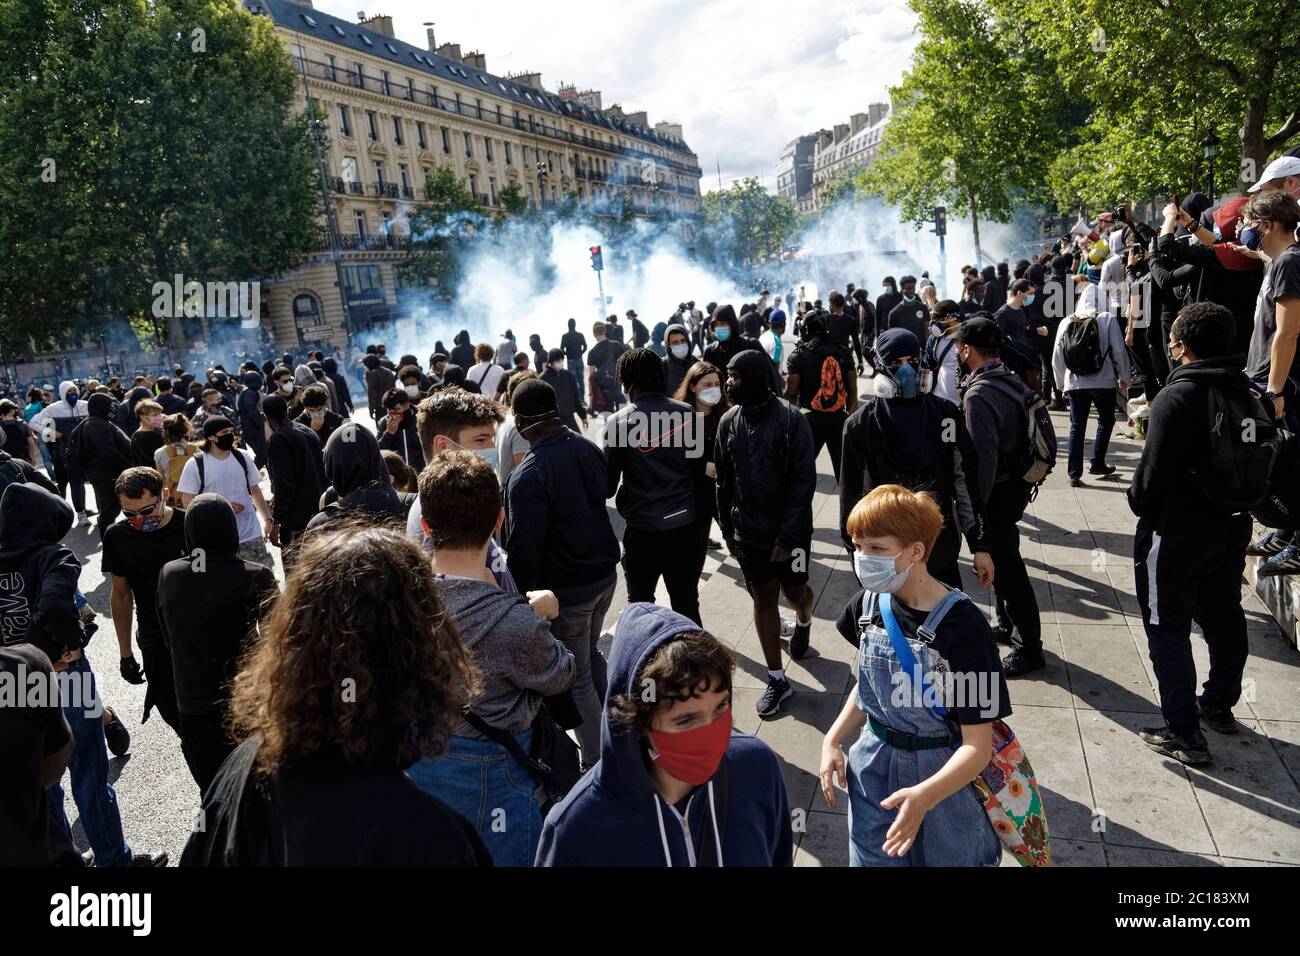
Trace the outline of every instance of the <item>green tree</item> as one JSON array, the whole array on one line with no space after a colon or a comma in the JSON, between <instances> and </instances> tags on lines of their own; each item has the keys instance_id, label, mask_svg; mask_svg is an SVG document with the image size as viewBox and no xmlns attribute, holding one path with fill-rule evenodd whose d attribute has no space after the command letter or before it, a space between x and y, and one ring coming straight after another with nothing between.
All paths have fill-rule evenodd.
<instances>
[{"instance_id":1,"label":"green tree","mask_svg":"<svg viewBox=\"0 0 1300 956\"><path fill-rule=\"evenodd\" d=\"M529 210L529 203L527 197L517 182L509 182L498 194L500 209L494 218L499 224L511 219L525 216Z\"/></svg>"},{"instance_id":2,"label":"green tree","mask_svg":"<svg viewBox=\"0 0 1300 956\"><path fill-rule=\"evenodd\" d=\"M797 220L794 204L788 199L770 194L755 177L735 181L728 189L707 193L702 200L703 227L697 243L697 252L716 261L737 264L751 263L780 251L793 234Z\"/></svg>"},{"instance_id":3,"label":"green tree","mask_svg":"<svg viewBox=\"0 0 1300 956\"><path fill-rule=\"evenodd\" d=\"M442 291L454 289L458 277L461 252L477 232L482 219L482 206L451 167L439 167L426 178L425 187L427 202L419 204L410 219L410 227L405 246L408 255L395 266L404 281L412 285L437 285Z\"/></svg>"},{"instance_id":4,"label":"green tree","mask_svg":"<svg viewBox=\"0 0 1300 956\"><path fill-rule=\"evenodd\" d=\"M17 352L93 335L111 322L125 321L163 338L165 323L153 317L153 284L181 274L188 280L229 282L271 277L295 267L305 254L322 246L316 214L316 172L304 119L294 108L295 73L269 20L252 16L229 0L0 0L0 196L0 243L7 252L0 264L0 345Z\"/></svg>"},{"instance_id":5,"label":"green tree","mask_svg":"<svg viewBox=\"0 0 1300 956\"><path fill-rule=\"evenodd\" d=\"M930 218L935 205L971 219L977 260L980 256L980 218L1007 221L1016 202L1044 195L1046 167L1063 134L1055 118L1067 113L1067 105L1025 46L1015 23L996 16L983 0L909 0L917 16L920 38L901 84L891 90L894 113L886 127L878 156L856 182L859 193L880 195L899 207L904 217L918 224Z\"/></svg>"}]
</instances>

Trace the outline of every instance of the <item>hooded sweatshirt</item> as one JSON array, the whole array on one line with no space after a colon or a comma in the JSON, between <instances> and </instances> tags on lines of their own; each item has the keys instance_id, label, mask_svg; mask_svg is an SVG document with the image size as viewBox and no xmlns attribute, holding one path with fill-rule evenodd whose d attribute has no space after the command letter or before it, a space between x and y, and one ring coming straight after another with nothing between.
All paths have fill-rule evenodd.
<instances>
[{"instance_id":1,"label":"hooded sweatshirt","mask_svg":"<svg viewBox=\"0 0 1300 956\"><path fill-rule=\"evenodd\" d=\"M475 348L467 331L462 330L455 336L453 348L449 357L450 363L466 369L476 364Z\"/></svg>"},{"instance_id":2,"label":"hooded sweatshirt","mask_svg":"<svg viewBox=\"0 0 1300 956\"><path fill-rule=\"evenodd\" d=\"M364 513L374 519L400 521L404 526L410 505L393 487L376 438L369 430L349 422L334 432L327 441L323 454L326 477L331 484L322 497L322 510L308 523L308 531L320 527L345 513Z\"/></svg>"},{"instance_id":3,"label":"hooded sweatshirt","mask_svg":"<svg viewBox=\"0 0 1300 956\"><path fill-rule=\"evenodd\" d=\"M14 482L6 487L0 499L0 642L6 646L30 641L56 662L66 650L80 649L85 644L74 599L81 565L71 550L60 543L73 525L74 514L70 506L55 494L33 484Z\"/></svg>"},{"instance_id":4,"label":"hooded sweatshirt","mask_svg":"<svg viewBox=\"0 0 1300 956\"><path fill-rule=\"evenodd\" d=\"M469 704L474 713L492 727L515 735L531 727L544 697L558 694L572 687L577 668L571 652L553 636L546 621L533 612L526 599L479 580L443 576L440 586L444 603L479 671L483 691ZM485 739L462 719L453 732L458 737Z\"/></svg>"},{"instance_id":5,"label":"hooded sweatshirt","mask_svg":"<svg viewBox=\"0 0 1300 956\"><path fill-rule=\"evenodd\" d=\"M694 861L707 866L791 866L793 847L788 802L777 758L764 742L733 730L728 749L711 781L698 787L677 808L667 804L654 788L646 766L645 746L633 723L613 719L607 704L602 716L600 761L547 816L539 843L536 866L568 866L687 867ZM664 644L686 631L697 631L699 626L666 608L644 603L629 605L619 619L608 665L609 701L618 695L639 694L637 676L650 656ZM714 833L716 826L721 844L721 861Z\"/></svg>"},{"instance_id":6,"label":"hooded sweatshirt","mask_svg":"<svg viewBox=\"0 0 1300 956\"><path fill-rule=\"evenodd\" d=\"M112 420L115 402L109 394L97 393L88 400L88 416L81 438L81 449L80 464L87 479L94 481L104 481L113 480L133 464L133 456L129 438Z\"/></svg>"},{"instance_id":7,"label":"hooded sweatshirt","mask_svg":"<svg viewBox=\"0 0 1300 956\"><path fill-rule=\"evenodd\" d=\"M197 495L183 514L187 553L200 556L177 559L166 563L160 572L156 599L163 640L170 649L178 708L182 714L212 714L224 711L238 659L259 618L264 600L279 593L271 569L238 558L239 536L235 514L226 500L216 494Z\"/></svg>"},{"instance_id":8,"label":"hooded sweatshirt","mask_svg":"<svg viewBox=\"0 0 1300 956\"><path fill-rule=\"evenodd\" d=\"M698 360L693 351L690 333L685 326L679 323L674 323L667 327L664 334L664 356L662 360L666 379L666 394L673 396L692 365ZM687 354L684 359L679 360L673 356L671 351L668 347L668 336L674 332L678 332L686 336Z\"/></svg>"},{"instance_id":9,"label":"hooded sweatshirt","mask_svg":"<svg viewBox=\"0 0 1300 956\"><path fill-rule=\"evenodd\" d=\"M68 392L77 388L74 382L66 380L59 384L58 389L59 400L48 406L34 416L29 423L41 441L51 444L56 443L55 432L59 432L62 437L56 440L61 443L66 441L78 420L86 418L90 412L86 401L79 398L75 403L69 404L67 400Z\"/></svg>"}]
</instances>

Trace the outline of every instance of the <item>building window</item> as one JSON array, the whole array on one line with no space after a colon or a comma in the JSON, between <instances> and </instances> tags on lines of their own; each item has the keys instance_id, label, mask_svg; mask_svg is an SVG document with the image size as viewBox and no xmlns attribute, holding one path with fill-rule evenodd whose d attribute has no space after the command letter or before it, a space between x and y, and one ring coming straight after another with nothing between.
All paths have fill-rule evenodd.
<instances>
[{"instance_id":1,"label":"building window","mask_svg":"<svg viewBox=\"0 0 1300 956\"><path fill-rule=\"evenodd\" d=\"M490 177L489 180L491 203L493 206L497 205L497 182L495 177Z\"/></svg>"},{"instance_id":2,"label":"building window","mask_svg":"<svg viewBox=\"0 0 1300 956\"><path fill-rule=\"evenodd\" d=\"M460 114L462 105L461 99L461 95L458 91L455 95L454 111Z\"/></svg>"},{"instance_id":3,"label":"building window","mask_svg":"<svg viewBox=\"0 0 1300 956\"><path fill-rule=\"evenodd\" d=\"M316 328L323 325L321 317L319 304L314 296L307 294L300 294L293 299L292 308L295 324L298 328L303 330Z\"/></svg>"},{"instance_id":4,"label":"building window","mask_svg":"<svg viewBox=\"0 0 1300 956\"><path fill-rule=\"evenodd\" d=\"M399 164L399 172L400 184L403 190L408 190L410 185L409 181L408 168L405 164Z\"/></svg>"},{"instance_id":5,"label":"building window","mask_svg":"<svg viewBox=\"0 0 1300 956\"><path fill-rule=\"evenodd\" d=\"M513 164L511 143L508 141L504 141L504 147L505 161L508 166Z\"/></svg>"},{"instance_id":6,"label":"building window","mask_svg":"<svg viewBox=\"0 0 1300 956\"><path fill-rule=\"evenodd\" d=\"M525 169L528 169L530 165L530 147L526 146L523 149L523 165Z\"/></svg>"},{"instance_id":7,"label":"building window","mask_svg":"<svg viewBox=\"0 0 1300 956\"><path fill-rule=\"evenodd\" d=\"M414 102L415 98L415 84L413 79L408 78L407 83L407 100Z\"/></svg>"},{"instance_id":8,"label":"building window","mask_svg":"<svg viewBox=\"0 0 1300 956\"><path fill-rule=\"evenodd\" d=\"M431 85L428 94L429 105L436 107L440 106L438 99L438 92L436 86Z\"/></svg>"},{"instance_id":9,"label":"building window","mask_svg":"<svg viewBox=\"0 0 1300 956\"><path fill-rule=\"evenodd\" d=\"M345 136L350 136L352 135L347 106L340 104L337 107L340 135Z\"/></svg>"},{"instance_id":10,"label":"building window","mask_svg":"<svg viewBox=\"0 0 1300 956\"><path fill-rule=\"evenodd\" d=\"M493 162L493 151L491 138L485 136L485 157L488 162Z\"/></svg>"},{"instance_id":11,"label":"building window","mask_svg":"<svg viewBox=\"0 0 1300 956\"><path fill-rule=\"evenodd\" d=\"M375 162L373 168L376 180L381 188L385 183L384 167L382 162Z\"/></svg>"},{"instance_id":12,"label":"building window","mask_svg":"<svg viewBox=\"0 0 1300 956\"><path fill-rule=\"evenodd\" d=\"M386 95L391 95L390 76L388 71L381 71L381 86L382 92Z\"/></svg>"},{"instance_id":13,"label":"building window","mask_svg":"<svg viewBox=\"0 0 1300 956\"><path fill-rule=\"evenodd\" d=\"M468 132L463 133L465 152L466 157L472 158L473 154L472 141L472 135Z\"/></svg>"},{"instance_id":14,"label":"building window","mask_svg":"<svg viewBox=\"0 0 1300 956\"><path fill-rule=\"evenodd\" d=\"M476 118L482 119L482 103L481 99L475 99L475 111Z\"/></svg>"},{"instance_id":15,"label":"building window","mask_svg":"<svg viewBox=\"0 0 1300 956\"><path fill-rule=\"evenodd\" d=\"M496 121L500 126L503 122L502 111L500 105L498 104L496 107Z\"/></svg>"},{"instance_id":16,"label":"building window","mask_svg":"<svg viewBox=\"0 0 1300 956\"><path fill-rule=\"evenodd\" d=\"M357 177L358 172L357 161L351 157L345 157L342 161L342 178L348 183L358 182Z\"/></svg>"},{"instance_id":17,"label":"building window","mask_svg":"<svg viewBox=\"0 0 1300 956\"><path fill-rule=\"evenodd\" d=\"M399 117L393 115L392 119L394 136L394 141L396 145L401 146L404 144L402 121Z\"/></svg>"},{"instance_id":18,"label":"building window","mask_svg":"<svg viewBox=\"0 0 1300 956\"><path fill-rule=\"evenodd\" d=\"M354 211L354 223L356 234L359 238L364 240L366 236L366 222L364 212L360 211Z\"/></svg>"},{"instance_id":19,"label":"building window","mask_svg":"<svg viewBox=\"0 0 1300 956\"><path fill-rule=\"evenodd\" d=\"M425 129L425 124L422 122L416 122L417 132L417 137L418 147L422 150L427 148L427 143Z\"/></svg>"},{"instance_id":20,"label":"building window","mask_svg":"<svg viewBox=\"0 0 1300 956\"><path fill-rule=\"evenodd\" d=\"M477 180L475 175L471 174L468 178L469 186L469 190L476 200L478 198L477 189Z\"/></svg>"},{"instance_id":21,"label":"building window","mask_svg":"<svg viewBox=\"0 0 1300 956\"><path fill-rule=\"evenodd\" d=\"M364 65L357 61L354 65L354 81L356 86L364 89L365 83Z\"/></svg>"},{"instance_id":22,"label":"building window","mask_svg":"<svg viewBox=\"0 0 1300 956\"><path fill-rule=\"evenodd\" d=\"M372 290L383 290L381 266L375 265L351 265L342 267L343 285L347 293L357 293Z\"/></svg>"},{"instance_id":23,"label":"building window","mask_svg":"<svg viewBox=\"0 0 1300 956\"><path fill-rule=\"evenodd\" d=\"M381 230L383 235L387 236L392 234L392 215L388 212L383 212L381 215Z\"/></svg>"},{"instance_id":24,"label":"building window","mask_svg":"<svg viewBox=\"0 0 1300 956\"><path fill-rule=\"evenodd\" d=\"M366 111L369 138L373 141L379 141L379 136L377 118L376 113L372 111Z\"/></svg>"},{"instance_id":25,"label":"building window","mask_svg":"<svg viewBox=\"0 0 1300 956\"><path fill-rule=\"evenodd\" d=\"M440 130L442 150L446 155L451 153L449 134L449 130L445 127L441 127Z\"/></svg>"},{"instance_id":26,"label":"building window","mask_svg":"<svg viewBox=\"0 0 1300 956\"><path fill-rule=\"evenodd\" d=\"M335 56L326 54L325 79L336 82L336 65Z\"/></svg>"}]
</instances>

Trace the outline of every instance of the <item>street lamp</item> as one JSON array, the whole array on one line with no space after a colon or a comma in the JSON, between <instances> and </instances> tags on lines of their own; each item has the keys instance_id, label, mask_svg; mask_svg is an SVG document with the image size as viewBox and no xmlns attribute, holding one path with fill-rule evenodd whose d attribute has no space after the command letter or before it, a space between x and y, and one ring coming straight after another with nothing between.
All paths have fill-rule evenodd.
<instances>
[{"instance_id":1,"label":"street lamp","mask_svg":"<svg viewBox=\"0 0 1300 956\"><path fill-rule=\"evenodd\" d=\"M1215 160L1218 154L1219 141L1212 128L1202 141L1203 155L1207 162L1209 175L1208 188L1208 197L1212 205L1215 201Z\"/></svg>"}]
</instances>

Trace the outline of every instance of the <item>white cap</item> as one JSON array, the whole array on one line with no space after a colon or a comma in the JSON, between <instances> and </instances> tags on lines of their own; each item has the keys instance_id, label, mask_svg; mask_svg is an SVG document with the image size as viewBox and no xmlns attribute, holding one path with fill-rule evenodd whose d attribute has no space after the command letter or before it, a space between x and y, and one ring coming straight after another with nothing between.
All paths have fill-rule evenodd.
<instances>
[{"instance_id":1,"label":"white cap","mask_svg":"<svg viewBox=\"0 0 1300 956\"><path fill-rule=\"evenodd\" d=\"M1248 191L1252 193L1259 191L1265 182L1290 176L1300 176L1300 158L1284 155L1272 161L1264 170L1259 179Z\"/></svg>"}]
</instances>

